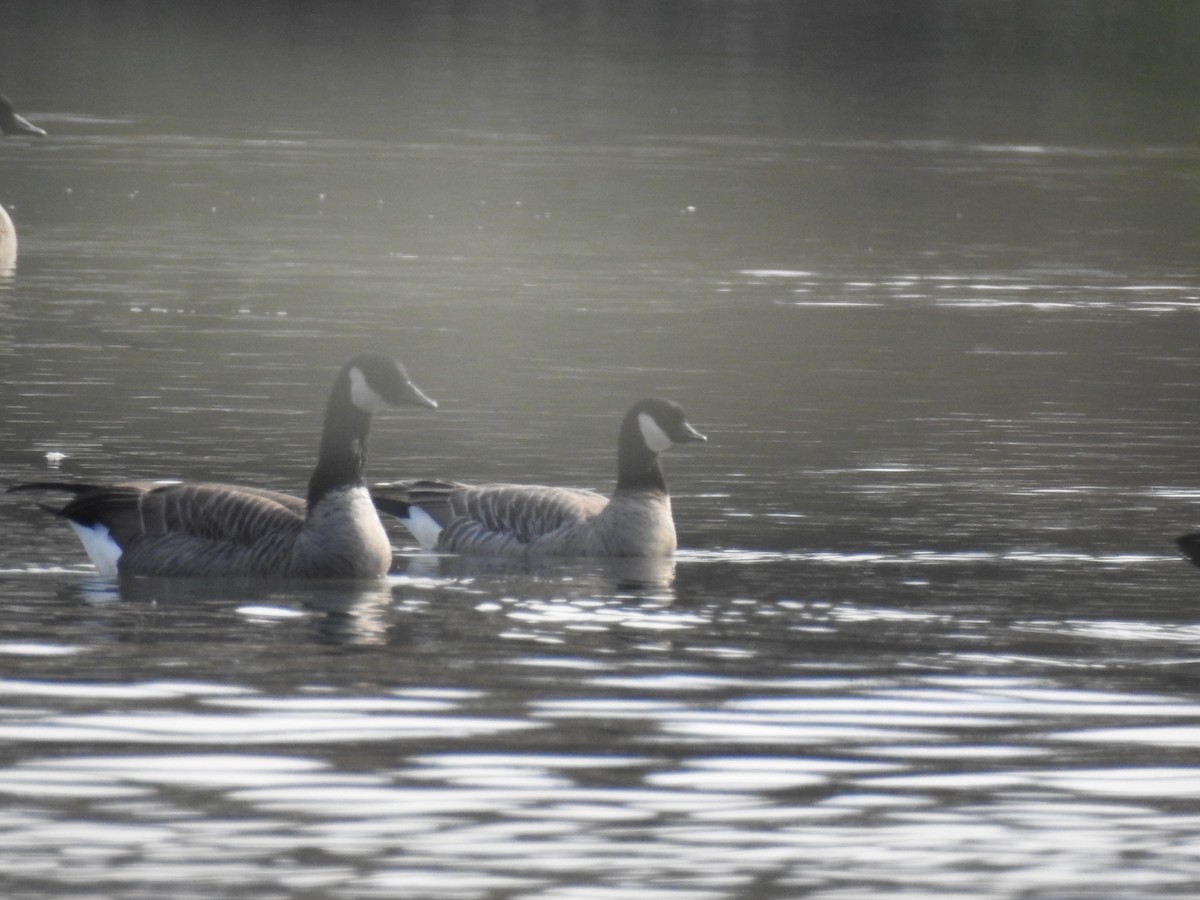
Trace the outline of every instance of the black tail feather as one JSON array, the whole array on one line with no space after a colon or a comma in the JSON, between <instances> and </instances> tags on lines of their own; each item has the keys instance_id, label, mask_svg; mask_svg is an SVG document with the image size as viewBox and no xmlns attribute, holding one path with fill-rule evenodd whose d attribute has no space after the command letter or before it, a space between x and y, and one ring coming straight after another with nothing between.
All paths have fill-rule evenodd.
<instances>
[{"instance_id":1,"label":"black tail feather","mask_svg":"<svg viewBox=\"0 0 1200 900\"><path fill-rule=\"evenodd\" d=\"M18 493L38 491L62 491L78 496L95 489L97 485L86 483L59 481L39 481L19 484L7 488L5 493ZM41 510L56 516L66 516L64 505L57 506L40 502L36 504Z\"/></svg>"},{"instance_id":2,"label":"black tail feather","mask_svg":"<svg viewBox=\"0 0 1200 900\"><path fill-rule=\"evenodd\" d=\"M405 501L391 497L379 496L373 496L373 501L377 511L402 519L407 517L411 504Z\"/></svg>"},{"instance_id":3,"label":"black tail feather","mask_svg":"<svg viewBox=\"0 0 1200 900\"><path fill-rule=\"evenodd\" d=\"M75 495L79 495L95 489L96 485L87 483L60 481L39 481L19 484L7 488L6 493L15 493L35 491L64 491Z\"/></svg>"}]
</instances>

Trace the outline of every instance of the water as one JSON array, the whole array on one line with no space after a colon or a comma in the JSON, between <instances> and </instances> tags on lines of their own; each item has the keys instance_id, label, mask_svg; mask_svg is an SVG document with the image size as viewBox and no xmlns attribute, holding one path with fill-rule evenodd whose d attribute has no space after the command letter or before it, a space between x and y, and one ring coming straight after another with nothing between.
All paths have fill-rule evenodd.
<instances>
[{"instance_id":1,"label":"water","mask_svg":"<svg viewBox=\"0 0 1200 900\"><path fill-rule=\"evenodd\" d=\"M682 551L673 562L512 567L424 557L397 531L397 571L383 584L271 584L140 580L120 586L97 577L67 529L21 498L6 498L0 562L0 880L5 896L673 900L911 897L1053 898L1187 896L1200 891L1197 571L1174 554L1173 535L1200 525L1195 457L1200 279L1195 269L1198 153L1185 119L1133 100L1163 86L1150 69L1121 92L1098 91L1090 58L1131 71L1121 24L1101 15L1076 55L976 57L1012 23L940 3L925 26L858 4L872 30L819 5L732 4L694 19L660 6L572 5L559 17L400 3L374 21L266 5L238 30L202 14L92 16L47 33L37 4L23 4L0 58L6 92L50 137L0 142L0 197L22 233L17 274L0 282L0 483L43 477L222 479L302 492L329 383L341 362L364 347L394 351L442 408L377 416L368 474L382 481L421 474L610 487L618 417L640 395L673 397L710 441L667 456ZM1035 21L1048 47L1087 17L1074 5ZM17 65L16 37L43 36L44 65ZM227 66L201 65L222 46Z\"/></svg>"}]
</instances>

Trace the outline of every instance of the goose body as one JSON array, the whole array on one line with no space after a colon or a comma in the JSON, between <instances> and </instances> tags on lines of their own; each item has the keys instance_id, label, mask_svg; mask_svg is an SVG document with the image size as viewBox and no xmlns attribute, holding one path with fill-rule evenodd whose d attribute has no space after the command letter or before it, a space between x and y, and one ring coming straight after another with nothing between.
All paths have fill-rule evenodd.
<instances>
[{"instance_id":1,"label":"goose body","mask_svg":"<svg viewBox=\"0 0 1200 900\"><path fill-rule=\"evenodd\" d=\"M80 538L90 558L102 574L199 577L226 576L305 578L372 578L384 576L391 563L391 547L362 477L372 413L386 407L411 404L437 408L409 379L401 364L384 355L363 354L346 363L335 381L327 405L319 453L305 498L251 486L229 484L137 481L112 484L80 484L68 482L35 482L14 487L9 491L60 490L75 495L64 507L47 509L67 519Z\"/></svg>"},{"instance_id":2,"label":"goose body","mask_svg":"<svg viewBox=\"0 0 1200 900\"><path fill-rule=\"evenodd\" d=\"M30 123L16 112L10 99L6 96L0 94L0 135L25 135L46 136L46 131ZM9 214L0 205L0 274L10 273L15 266L17 254L17 237L15 228Z\"/></svg>"},{"instance_id":3,"label":"goose body","mask_svg":"<svg viewBox=\"0 0 1200 900\"><path fill-rule=\"evenodd\" d=\"M423 480L376 485L373 490L376 507L400 519L424 550L473 555L520 557L660 557L673 555L677 544L670 500L658 456L671 445L707 440L687 422L681 407L669 401L649 397L633 405L623 419L618 438L618 481L610 498L592 491L543 485L491 484L469 485L451 481Z\"/></svg>"},{"instance_id":4,"label":"goose body","mask_svg":"<svg viewBox=\"0 0 1200 900\"><path fill-rule=\"evenodd\" d=\"M15 267L17 255L17 237L15 227L9 215L2 205L0 208L0 275L10 274Z\"/></svg>"},{"instance_id":5,"label":"goose body","mask_svg":"<svg viewBox=\"0 0 1200 900\"><path fill-rule=\"evenodd\" d=\"M1194 532L1182 535L1176 539L1176 545L1182 555L1194 564L1200 567L1200 532Z\"/></svg>"}]
</instances>

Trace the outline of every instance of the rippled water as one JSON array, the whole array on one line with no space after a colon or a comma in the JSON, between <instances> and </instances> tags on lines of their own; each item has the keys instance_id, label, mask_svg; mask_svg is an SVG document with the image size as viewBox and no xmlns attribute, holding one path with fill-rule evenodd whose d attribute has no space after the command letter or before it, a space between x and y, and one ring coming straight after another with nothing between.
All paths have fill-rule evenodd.
<instances>
[{"instance_id":1,"label":"rippled water","mask_svg":"<svg viewBox=\"0 0 1200 900\"><path fill-rule=\"evenodd\" d=\"M9 885L31 891L109 890L128 896L294 895L584 897L862 896L893 891L974 896L1128 896L1187 893L1196 882L1194 805L1200 781L1195 755L1200 709L1189 687L1198 630L1144 596L1147 586L1172 582L1162 561L914 559L889 561L728 552L683 554L672 587L613 589L610 573L575 566L541 579L522 575L398 576L375 588L142 583L125 596L82 573L8 574L0 736L14 751L0 773L5 796L3 859ZM1031 583L1079 604L1066 615L1036 602ZM1140 601L1135 614L1106 605L1121 596Z\"/></svg>"},{"instance_id":2,"label":"rippled water","mask_svg":"<svg viewBox=\"0 0 1200 900\"><path fill-rule=\"evenodd\" d=\"M398 530L395 573L384 583L285 584L98 579L68 530L21 497L4 498L0 569L0 884L6 897L398 897L497 900L841 900L879 896L1037 898L1189 896L1200 891L1200 830L1199 573L1175 555L1172 537L1200 524L1195 460L1200 296L1194 229L1199 155L1189 143L961 136L941 122L898 118L891 134L828 135L777 117L811 81L776 67L777 43L735 43L716 69L701 64L640 93L647 72L604 43L568 64L543 46L487 78L494 57L440 55L473 43L450 29L431 37L404 95L382 90L383 57L315 57L298 75L314 115L297 115L296 85L277 75L289 41L263 42L265 80L248 79L221 110L141 84L73 105L67 84L18 105L51 136L0 142L1 198L22 232L18 271L0 282L0 482L40 477L237 479L302 492L326 389L339 364L366 346L395 351L442 408L378 416L369 473L610 486L617 418L633 398L658 393L679 400L710 443L674 450L666 461L682 549L675 561L515 567L420 555ZM724 34L758 36L763 22L735 4ZM344 85L376 91L367 108L329 100ZM968 82L952 113L975 121Z\"/></svg>"}]
</instances>

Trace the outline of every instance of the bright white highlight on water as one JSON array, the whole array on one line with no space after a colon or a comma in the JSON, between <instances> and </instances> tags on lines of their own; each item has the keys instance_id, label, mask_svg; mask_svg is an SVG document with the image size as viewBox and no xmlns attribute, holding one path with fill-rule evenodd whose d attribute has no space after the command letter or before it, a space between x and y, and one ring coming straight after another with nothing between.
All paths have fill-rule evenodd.
<instances>
[{"instance_id":1,"label":"bright white highlight on water","mask_svg":"<svg viewBox=\"0 0 1200 900\"><path fill-rule=\"evenodd\" d=\"M264 605L245 605L237 608L236 612L241 615L257 619L276 619L280 620L289 619L303 618L307 615L306 611L284 607Z\"/></svg>"},{"instance_id":2,"label":"bright white highlight on water","mask_svg":"<svg viewBox=\"0 0 1200 900\"><path fill-rule=\"evenodd\" d=\"M739 274L751 277L762 278L790 278L813 277L815 273L810 271L801 270L779 269L747 269L739 271Z\"/></svg>"},{"instance_id":3,"label":"bright white highlight on water","mask_svg":"<svg viewBox=\"0 0 1200 900\"><path fill-rule=\"evenodd\" d=\"M0 642L0 655L23 656L65 656L84 652L85 648L58 644L12 641L7 642Z\"/></svg>"}]
</instances>

